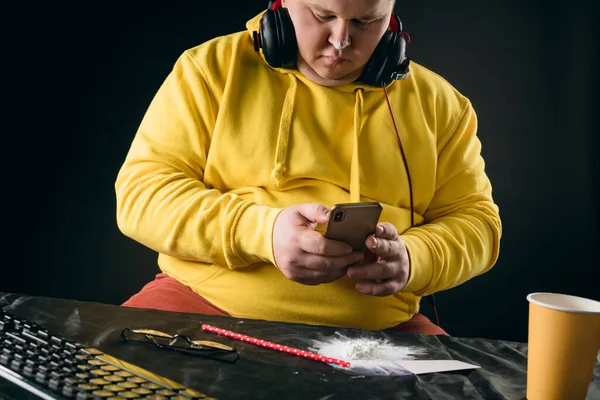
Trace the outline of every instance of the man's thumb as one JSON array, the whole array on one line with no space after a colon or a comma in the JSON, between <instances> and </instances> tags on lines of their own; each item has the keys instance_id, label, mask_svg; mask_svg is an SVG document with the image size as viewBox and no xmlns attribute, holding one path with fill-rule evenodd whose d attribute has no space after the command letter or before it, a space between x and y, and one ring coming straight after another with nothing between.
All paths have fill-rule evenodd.
<instances>
[{"instance_id":1,"label":"man's thumb","mask_svg":"<svg viewBox=\"0 0 600 400\"><path fill-rule=\"evenodd\" d=\"M315 222L323 224L327 223L329 211L329 209L323 205L315 203L307 203L309 204L304 204L300 206L299 211L302 216L311 222Z\"/></svg>"}]
</instances>

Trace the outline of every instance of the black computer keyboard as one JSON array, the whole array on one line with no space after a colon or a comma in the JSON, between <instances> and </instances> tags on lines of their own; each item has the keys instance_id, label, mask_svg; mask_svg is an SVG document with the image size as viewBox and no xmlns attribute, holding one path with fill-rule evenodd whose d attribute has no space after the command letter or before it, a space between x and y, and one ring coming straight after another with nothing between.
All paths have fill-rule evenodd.
<instances>
[{"instance_id":1,"label":"black computer keyboard","mask_svg":"<svg viewBox=\"0 0 600 400\"><path fill-rule=\"evenodd\" d=\"M204 393L193 390L171 380L82 344L71 341L50 332L44 328L0 309L0 377L10 382L34 397L28 398L57 399L89 399L93 398L120 399L170 399L174 400L209 399ZM0 391L0 398L4 397Z\"/></svg>"}]
</instances>

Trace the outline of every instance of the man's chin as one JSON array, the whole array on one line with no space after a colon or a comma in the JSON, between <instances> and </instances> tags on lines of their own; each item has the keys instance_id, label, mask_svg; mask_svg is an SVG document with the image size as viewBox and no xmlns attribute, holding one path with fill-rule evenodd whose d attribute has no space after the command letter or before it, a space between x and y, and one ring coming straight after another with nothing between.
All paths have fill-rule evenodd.
<instances>
[{"instance_id":1,"label":"man's chin","mask_svg":"<svg viewBox=\"0 0 600 400\"><path fill-rule=\"evenodd\" d=\"M315 68L310 67L307 63L301 62L298 65L299 70L306 76L313 81L324 86L338 86L350 83L356 80L360 75L358 71L350 71L349 68L342 68L339 66L318 66Z\"/></svg>"},{"instance_id":2,"label":"man's chin","mask_svg":"<svg viewBox=\"0 0 600 400\"><path fill-rule=\"evenodd\" d=\"M328 68L321 68L315 71L322 79L333 82L338 82L338 84L344 84L352 82L356 80L360 75L355 71L346 71L338 69Z\"/></svg>"}]
</instances>

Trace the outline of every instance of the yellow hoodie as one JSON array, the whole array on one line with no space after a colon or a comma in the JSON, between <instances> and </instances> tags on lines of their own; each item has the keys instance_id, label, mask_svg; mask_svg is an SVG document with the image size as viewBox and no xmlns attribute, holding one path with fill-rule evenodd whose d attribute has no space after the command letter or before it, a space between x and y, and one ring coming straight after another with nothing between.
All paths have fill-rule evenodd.
<instances>
[{"instance_id":1,"label":"yellow hoodie","mask_svg":"<svg viewBox=\"0 0 600 400\"><path fill-rule=\"evenodd\" d=\"M159 253L158 262L162 271L184 283L216 306L237 317L370 329L386 329L409 319L418 311L420 297L458 285L492 268L498 256L501 224L481 155L476 116L470 102L442 78L413 61L409 79L395 82L387 88L407 158L413 184L416 227L410 228L410 207L407 177L383 90L356 83L334 88L318 86L295 70L272 69L253 48L250 31L258 29L259 15L248 22L246 31L217 38L183 52L148 108L116 180L117 224L124 234ZM380 201L384 207L381 220L395 224L411 256L411 275L406 288L392 296L377 297L360 294L347 276L327 285L308 286L289 281L274 265L272 238L274 221L282 208L302 203L320 203L327 206L350 201Z\"/></svg>"}]
</instances>

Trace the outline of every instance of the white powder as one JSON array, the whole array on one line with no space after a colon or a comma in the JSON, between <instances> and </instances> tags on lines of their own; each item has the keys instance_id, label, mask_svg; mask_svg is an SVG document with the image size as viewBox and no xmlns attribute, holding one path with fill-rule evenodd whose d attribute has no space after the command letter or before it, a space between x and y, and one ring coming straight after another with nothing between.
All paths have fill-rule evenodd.
<instances>
[{"instance_id":1,"label":"white powder","mask_svg":"<svg viewBox=\"0 0 600 400\"><path fill-rule=\"evenodd\" d=\"M350 368L342 368L345 370L365 375L405 375L411 373L399 365L398 361L404 359L412 359L416 355L425 353L420 349L412 347L398 346L384 339L360 338L349 338L341 334L336 332L337 337L324 341L317 342L314 351L322 355L350 362Z\"/></svg>"}]
</instances>

